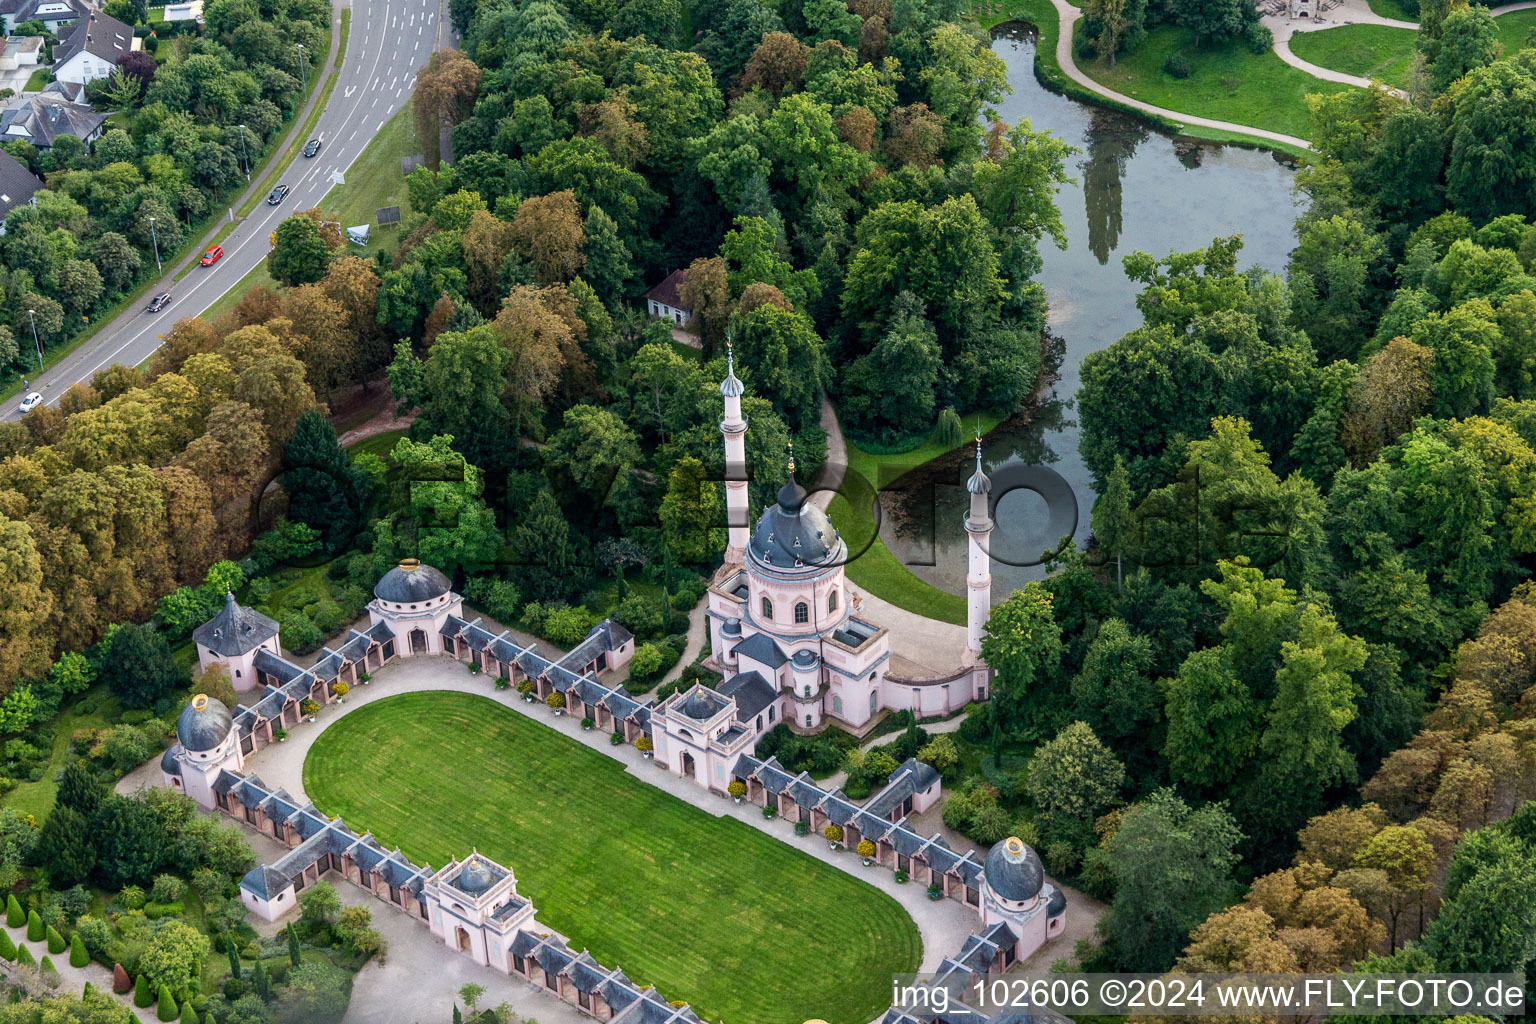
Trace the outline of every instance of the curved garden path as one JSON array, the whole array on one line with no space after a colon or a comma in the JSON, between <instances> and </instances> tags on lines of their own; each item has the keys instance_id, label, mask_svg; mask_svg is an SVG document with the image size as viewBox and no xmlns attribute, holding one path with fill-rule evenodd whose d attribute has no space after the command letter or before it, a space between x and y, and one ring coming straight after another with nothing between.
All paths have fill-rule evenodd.
<instances>
[{"instance_id":1,"label":"curved garden path","mask_svg":"<svg viewBox=\"0 0 1536 1024\"><path fill-rule=\"evenodd\" d=\"M1051 0L1059 18L1059 29L1056 41L1056 59L1063 71L1071 80L1094 93L1131 108L1186 125L1194 125L1251 136L1310 151L1311 144L1302 138L1251 126L1201 117L1153 105L1110 89L1094 80L1076 66L1072 53L1073 26L1084 12L1064 0Z\"/></svg>"}]
</instances>

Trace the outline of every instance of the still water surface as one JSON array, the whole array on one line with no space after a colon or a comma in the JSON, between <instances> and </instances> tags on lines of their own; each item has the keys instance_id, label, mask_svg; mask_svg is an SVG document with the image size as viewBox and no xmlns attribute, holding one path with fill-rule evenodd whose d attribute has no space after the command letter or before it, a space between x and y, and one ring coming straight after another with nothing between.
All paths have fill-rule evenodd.
<instances>
[{"instance_id":1,"label":"still water surface","mask_svg":"<svg viewBox=\"0 0 1536 1024\"><path fill-rule=\"evenodd\" d=\"M1070 531L1081 546L1086 543L1094 492L1078 454L1078 429L1073 408L1081 360L1141 324L1135 301L1137 286L1123 275L1121 257L1139 249L1157 256L1201 248L1217 237L1241 234L1245 243L1238 265L1282 271L1294 242L1293 170L1270 153L1237 147L1201 144L1160 133L1125 115L1093 107L1046 90L1034 77L1035 36L1027 25L1000 26L992 47L1007 64L1013 92L997 108L1007 123L1026 119L1082 150L1067 161L1076 184L1064 187L1057 199L1069 241L1065 252L1044 241L1041 281L1050 300L1049 330L1060 340L1060 373L1052 393L1026 424L1000 427L983 444L983 462L989 474L1006 465L1047 465L1065 480L1077 502L1055 500L1048 512L1044 499L1029 491L1012 491L998 502L993 551L1012 561L1027 561ZM882 535L888 546L920 577L953 593L964 593L966 535L962 527L966 495L959 485L973 468L950 456L922 471L933 484L906 493L932 493L932 500L906 502L887 494ZM993 564L994 600L1043 575L1041 568Z\"/></svg>"}]
</instances>

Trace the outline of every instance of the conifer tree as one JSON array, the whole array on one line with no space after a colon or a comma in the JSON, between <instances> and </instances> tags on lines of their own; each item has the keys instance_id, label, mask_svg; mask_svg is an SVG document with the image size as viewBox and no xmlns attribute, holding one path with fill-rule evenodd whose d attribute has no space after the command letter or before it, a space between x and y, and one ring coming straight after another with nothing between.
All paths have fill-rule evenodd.
<instances>
[{"instance_id":1,"label":"conifer tree","mask_svg":"<svg viewBox=\"0 0 1536 1024\"><path fill-rule=\"evenodd\" d=\"M159 989L157 1004L157 1018L163 1022L169 1022L176 1021L180 1014L179 1008L170 987L163 983Z\"/></svg>"},{"instance_id":2,"label":"conifer tree","mask_svg":"<svg viewBox=\"0 0 1536 1024\"><path fill-rule=\"evenodd\" d=\"M46 930L43 922L36 909L28 911L27 922L27 940L33 942L44 941L46 937Z\"/></svg>"},{"instance_id":3,"label":"conifer tree","mask_svg":"<svg viewBox=\"0 0 1536 1024\"><path fill-rule=\"evenodd\" d=\"M231 973L232 977L238 980L242 977L242 969L240 957L235 941L231 938L228 943L227 950Z\"/></svg>"},{"instance_id":4,"label":"conifer tree","mask_svg":"<svg viewBox=\"0 0 1536 1024\"><path fill-rule=\"evenodd\" d=\"M51 954L59 954L64 952L67 947L66 941L56 928L50 925L48 925L45 932L48 952Z\"/></svg>"},{"instance_id":5,"label":"conifer tree","mask_svg":"<svg viewBox=\"0 0 1536 1024\"><path fill-rule=\"evenodd\" d=\"M69 946L70 950L69 964L73 967L82 968L88 965L90 959L89 954L78 932L71 935Z\"/></svg>"},{"instance_id":6,"label":"conifer tree","mask_svg":"<svg viewBox=\"0 0 1536 1024\"><path fill-rule=\"evenodd\" d=\"M15 961L17 954L17 950L16 946L9 936L8 932L0 931L0 957L8 961Z\"/></svg>"},{"instance_id":7,"label":"conifer tree","mask_svg":"<svg viewBox=\"0 0 1536 1024\"><path fill-rule=\"evenodd\" d=\"M14 893L8 893L6 901L6 923L8 927L15 928L26 923L26 916Z\"/></svg>"},{"instance_id":8,"label":"conifer tree","mask_svg":"<svg viewBox=\"0 0 1536 1024\"><path fill-rule=\"evenodd\" d=\"M302 955L299 938L291 920L287 929L288 951L292 965L296 967L302 964Z\"/></svg>"},{"instance_id":9,"label":"conifer tree","mask_svg":"<svg viewBox=\"0 0 1536 1024\"><path fill-rule=\"evenodd\" d=\"M134 986L134 1006L145 1009L155 1001L147 977L141 974L136 978Z\"/></svg>"}]
</instances>

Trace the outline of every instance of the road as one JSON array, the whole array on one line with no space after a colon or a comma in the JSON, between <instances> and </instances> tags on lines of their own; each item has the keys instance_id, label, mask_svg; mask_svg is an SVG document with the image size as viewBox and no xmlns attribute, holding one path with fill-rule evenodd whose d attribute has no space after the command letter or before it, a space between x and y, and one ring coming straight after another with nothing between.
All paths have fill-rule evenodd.
<instances>
[{"instance_id":1,"label":"road","mask_svg":"<svg viewBox=\"0 0 1536 1024\"><path fill-rule=\"evenodd\" d=\"M276 207L263 202L222 242L226 255L209 269L196 266L180 281L172 280L181 263L164 265L164 283L149 294L169 289L174 300L157 314L146 311L148 299L121 314L84 345L39 376L22 392L38 391L50 405L75 383L90 380L96 372L115 363L137 366L161 345L161 337L177 320L198 316L267 257L270 234L285 217L316 206L332 185L332 173L348 169L389 118L409 99L418 72L439 45L450 45L455 37L446 17L446 0L362 0L352 5L349 35L341 73L313 134L323 142L316 158L297 156L281 180L293 191ZM4 419L19 419L19 395L6 408ZM336 0L332 16L338 24L344 0ZM205 246L199 246L188 259L195 262ZM220 226L211 227L206 244Z\"/></svg>"}]
</instances>

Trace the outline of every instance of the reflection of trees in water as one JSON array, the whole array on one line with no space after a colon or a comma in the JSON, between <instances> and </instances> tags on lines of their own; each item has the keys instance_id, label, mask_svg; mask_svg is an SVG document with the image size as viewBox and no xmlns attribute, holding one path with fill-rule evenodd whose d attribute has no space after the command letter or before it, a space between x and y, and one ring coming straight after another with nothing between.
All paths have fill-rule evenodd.
<instances>
[{"instance_id":1,"label":"reflection of trees in water","mask_svg":"<svg viewBox=\"0 0 1536 1024\"><path fill-rule=\"evenodd\" d=\"M1139 121L1112 111L1094 110L1087 133L1086 158L1083 164L1083 189L1086 211L1089 247L1100 264L1106 264L1110 255L1117 247L1122 225L1122 182L1127 164L1141 142L1148 138L1149 132Z\"/></svg>"},{"instance_id":2,"label":"reflection of trees in water","mask_svg":"<svg viewBox=\"0 0 1536 1024\"><path fill-rule=\"evenodd\" d=\"M968 443L901 476L881 491L882 535L925 548L934 540L936 523L948 517L956 522L969 500L962 486L974 468L974 447ZM1076 424L1067 416L1073 406L1070 397L1062 398L1055 386L1066 350L1065 340L1049 333L1044 338L1045 385L1037 402L1000 424L983 441L983 468L990 473L1006 462L1017 461L1027 465L1045 465L1059 461L1060 455L1046 442L1046 437Z\"/></svg>"}]
</instances>

